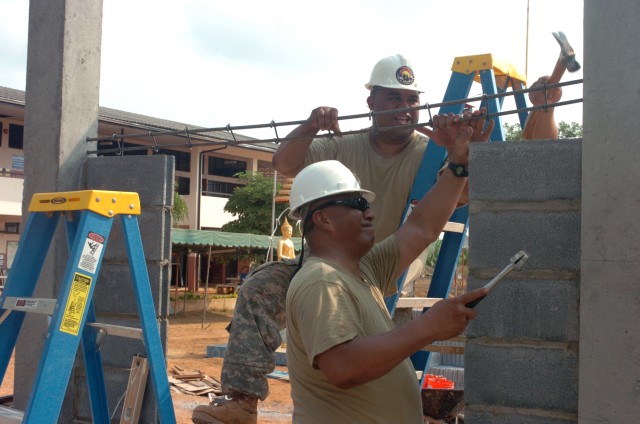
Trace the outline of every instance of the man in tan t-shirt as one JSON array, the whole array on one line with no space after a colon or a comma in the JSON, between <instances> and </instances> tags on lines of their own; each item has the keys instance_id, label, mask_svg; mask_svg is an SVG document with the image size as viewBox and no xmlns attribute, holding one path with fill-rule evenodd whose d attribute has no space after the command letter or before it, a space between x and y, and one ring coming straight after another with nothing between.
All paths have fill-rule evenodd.
<instances>
[{"instance_id":1,"label":"man in tan t-shirt","mask_svg":"<svg viewBox=\"0 0 640 424\"><path fill-rule=\"evenodd\" d=\"M345 422L383 424L394 422L420 424L423 420L420 391L409 356L425 345L437 340L445 340L461 333L476 313L465 305L487 294L484 288L438 302L428 312L396 328L385 306L384 297L396 292L395 281L407 266L431 243L436 240L454 209L467 181L466 175L446 170L431 189L416 205L405 223L389 237L374 246L374 214L369 207L375 196L372 192L362 189L353 173L339 162L331 160L308 165L294 179L290 196L291 208L290 217L302 220L303 233L308 245L308 258L292 281L287 293L287 359L294 403L293 423L315 424ZM454 144L447 149L451 161L466 167L471 128L463 126Z\"/></svg>"}]
</instances>

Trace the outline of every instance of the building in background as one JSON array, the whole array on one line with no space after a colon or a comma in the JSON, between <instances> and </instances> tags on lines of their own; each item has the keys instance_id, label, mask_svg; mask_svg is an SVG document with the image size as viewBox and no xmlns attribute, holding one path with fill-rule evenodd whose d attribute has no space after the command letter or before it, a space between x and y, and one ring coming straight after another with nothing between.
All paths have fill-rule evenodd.
<instances>
[{"instance_id":1,"label":"building in background","mask_svg":"<svg viewBox=\"0 0 640 424\"><path fill-rule=\"evenodd\" d=\"M255 143L255 139L227 131L193 132L203 128L195 126L108 108L99 107L98 138L110 138L114 135L133 135L119 139L95 142L89 149L99 155L144 155L165 154L174 156L176 190L186 202L188 209L188 219L176 226L187 229L218 229L234 217L223 209L234 188L242 183L233 175L243 171L260 171L267 175L273 175L271 159L276 147L274 143ZM0 269L9 269L20 236L22 213L22 199L25 167L23 150L24 138L25 95L23 91L0 87Z\"/></svg>"}]
</instances>

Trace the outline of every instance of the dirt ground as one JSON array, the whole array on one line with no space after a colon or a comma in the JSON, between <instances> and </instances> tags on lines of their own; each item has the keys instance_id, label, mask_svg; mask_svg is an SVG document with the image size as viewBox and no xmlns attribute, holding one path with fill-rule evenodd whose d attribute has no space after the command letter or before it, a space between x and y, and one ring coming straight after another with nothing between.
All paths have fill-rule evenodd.
<instances>
[{"instance_id":1,"label":"dirt ground","mask_svg":"<svg viewBox=\"0 0 640 424\"><path fill-rule=\"evenodd\" d=\"M228 339L228 334L225 329L231 318L231 314L207 313L204 329L202 323L202 312L195 312L170 316L167 365L169 371L174 366L178 366L186 370L199 370L219 381L222 362L222 358L206 358L206 346L216 344L225 344ZM259 424L275 424L290 423L293 408L290 396L290 384L286 381L275 379L269 379L270 395L265 401L258 404ZM171 391L177 423L182 424L191 423L191 412L198 404L208 404L208 396L195 396ZM13 357L0 388L0 397L13 394ZM276 370L287 371L287 368L278 366Z\"/></svg>"},{"instance_id":2,"label":"dirt ground","mask_svg":"<svg viewBox=\"0 0 640 424\"><path fill-rule=\"evenodd\" d=\"M167 366L169 371L174 366L178 366L186 370L194 370L198 369L219 381L222 362L222 358L205 358L206 347L215 344L225 344L228 339L228 334L225 329L231 318L231 312L227 315L215 313L207 313L204 329L202 325L202 312L195 312L170 317ZM290 423L293 406L290 396L290 387L289 382L276 379L269 379L270 394L265 401L258 403L258 423L263 424ZM205 396L195 396L173 392L172 396L178 424L191 423L191 411L199 404L207 404L209 399ZM286 367L277 366L276 370L287 371Z\"/></svg>"}]
</instances>

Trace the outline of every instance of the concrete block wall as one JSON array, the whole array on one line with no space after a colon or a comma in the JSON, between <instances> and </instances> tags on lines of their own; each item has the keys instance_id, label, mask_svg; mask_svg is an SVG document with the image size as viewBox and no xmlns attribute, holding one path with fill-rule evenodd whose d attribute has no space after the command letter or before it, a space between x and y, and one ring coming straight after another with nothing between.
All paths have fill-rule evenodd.
<instances>
[{"instance_id":1,"label":"concrete block wall","mask_svg":"<svg viewBox=\"0 0 640 424\"><path fill-rule=\"evenodd\" d=\"M171 209L173 202L174 161L172 156L155 155L151 156L93 157L87 159L86 166L85 185L87 189L137 192L140 196L142 212L138 219L143 246L160 333L161 343L166 355L168 325L167 321L170 277L171 235ZM107 244L93 298L98 322L140 328L140 324L122 226L120 218L116 216ZM116 418L121 415L122 401L116 410L116 406L126 390L133 356L147 352L141 340L109 336L103 339L101 349L110 413L116 412ZM67 392L65 401L74 405L73 415L76 422L92 421L83 362L80 353L74 367L73 382ZM158 423L157 407L151 381L149 376L139 423Z\"/></svg>"},{"instance_id":2,"label":"concrete block wall","mask_svg":"<svg viewBox=\"0 0 640 424\"><path fill-rule=\"evenodd\" d=\"M524 249L530 257L521 270L513 271L476 308L479 316L468 326L465 353L465 422L477 424L493 423L554 424L576 423L578 407L578 371L581 193L581 140L560 140L556 141L528 141L488 143L472 146L469 233L469 289L477 288L486 283L509 262L509 257Z\"/></svg>"}]
</instances>

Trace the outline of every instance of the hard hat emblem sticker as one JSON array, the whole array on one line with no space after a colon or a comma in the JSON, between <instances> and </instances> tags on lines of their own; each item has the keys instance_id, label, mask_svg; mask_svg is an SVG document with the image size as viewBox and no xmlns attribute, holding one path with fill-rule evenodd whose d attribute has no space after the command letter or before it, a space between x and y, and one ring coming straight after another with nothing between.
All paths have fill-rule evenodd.
<instances>
[{"instance_id":1,"label":"hard hat emblem sticker","mask_svg":"<svg viewBox=\"0 0 640 424\"><path fill-rule=\"evenodd\" d=\"M396 72L396 77L399 83L405 85L412 85L415 79L414 74L411 68L407 66L401 66Z\"/></svg>"}]
</instances>

